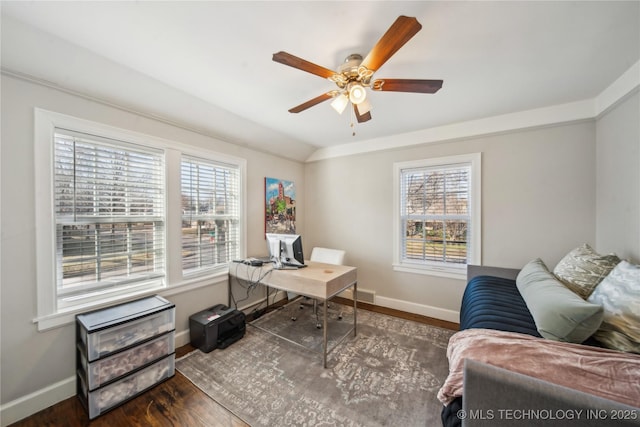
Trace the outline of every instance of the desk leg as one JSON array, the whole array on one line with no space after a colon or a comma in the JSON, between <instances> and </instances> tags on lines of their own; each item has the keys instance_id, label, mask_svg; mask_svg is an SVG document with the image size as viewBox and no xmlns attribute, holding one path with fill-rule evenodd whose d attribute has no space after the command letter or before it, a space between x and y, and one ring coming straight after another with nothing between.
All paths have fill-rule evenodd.
<instances>
[{"instance_id":1,"label":"desk leg","mask_svg":"<svg viewBox=\"0 0 640 427\"><path fill-rule=\"evenodd\" d=\"M327 344L328 338L327 323L328 325L327 319L328 317L327 312L328 300L325 299L323 305L323 367L327 369Z\"/></svg>"},{"instance_id":2,"label":"desk leg","mask_svg":"<svg viewBox=\"0 0 640 427\"><path fill-rule=\"evenodd\" d=\"M353 327L354 337L358 334L356 330L357 326L357 282L354 283L353 292L353 315L354 323Z\"/></svg>"}]
</instances>

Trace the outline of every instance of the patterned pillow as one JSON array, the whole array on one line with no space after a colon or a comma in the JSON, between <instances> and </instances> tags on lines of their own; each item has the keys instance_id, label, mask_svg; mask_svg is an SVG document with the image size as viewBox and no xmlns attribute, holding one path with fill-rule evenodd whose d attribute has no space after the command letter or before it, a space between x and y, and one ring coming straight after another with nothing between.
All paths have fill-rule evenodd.
<instances>
[{"instance_id":1,"label":"patterned pillow","mask_svg":"<svg viewBox=\"0 0 640 427\"><path fill-rule=\"evenodd\" d=\"M614 268L608 276L604 278L588 299L588 301L603 306L604 311L603 323L593 336L608 348L629 352L640 353L640 265L635 265L623 260Z\"/></svg>"},{"instance_id":2,"label":"patterned pillow","mask_svg":"<svg viewBox=\"0 0 640 427\"><path fill-rule=\"evenodd\" d=\"M621 260L615 254L605 255L601 255L597 253L586 243L581 246L576 248L567 254L556 266L553 273L564 285L584 299L587 299L594 289L610 272Z\"/></svg>"}]
</instances>

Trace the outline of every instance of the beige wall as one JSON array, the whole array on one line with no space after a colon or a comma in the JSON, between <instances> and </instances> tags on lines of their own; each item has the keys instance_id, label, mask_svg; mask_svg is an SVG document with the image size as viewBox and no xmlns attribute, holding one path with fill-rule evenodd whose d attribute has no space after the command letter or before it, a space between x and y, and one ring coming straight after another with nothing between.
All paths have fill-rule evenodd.
<instances>
[{"instance_id":1,"label":"beige wall","mask_svg":"<svg viewBox=\"0 0 640 427\"><path fill-rule=\"evenodd\" d=\"M518 268L532 258L541 257L551 268L571 248L586 241L602 251L614 251L637 262L640 257L640 166L637 92L596 120L363 154L302 164L233 145L139 115L46 87L3 75L2 79L1 224L1 381L0 386L3 415L12 412L12 403L33 401L34 411L74 394L74 329L73 324L38 333L33 320L36 315L33 141L33 107L38 107L247 159L247 255L265 253L263 214L263 178L269 176L295 181L298 188L299 231L303 234L306 252L314 246L341 247L347 251L346 263L358 266L359 286L376 292L378 304L447 319L457 318L464 281L392 271L392 166L394 162L475 152L482 152L482 256L483 264ZM177 329L183 336L188 330L188 316L212 304L226 301L226 283L172 295L168 298L177 305Z\"/></svg>"},{"instance_id":2,"label":"beige wall","mask_svg":"<svg viewBox=\"0 0 640 427\"><path fill-rule=\"evenodd\" d=\"M34 183L34 152L33 133L34 107L40 108L150 135L246 159L247 163L247 254L266 253L264 234L264 177L269 176L291 180L304 189L304 165L230 144L135 114L53 89L3 75L1 82L2 136L1 179L1 255L1 367L0 402L4 405L29 394L43 392L43 399L52 398L52 403L75 393L75 331L73 323L43 332L36 331L36 278L34 201L36 197ZM176 327L182 341L188 342L188 316L214 304L227 302L227 280L222 284L206 286L186 292L172 294L166 297L176 304ZM299 192L298 213L302 218L305 214L304 192ZM258 299L264 293L258 292L252 300ZM50 396L43 390L52 386ZM305 231L299 223L300 233Z\"/></svg>"},{"instance_id":3,"label":"beige wall","mask_svg":"<svg viewBox=\"0 0 640 427\"><path fill-rule=\"evenodd\" d=\"M593 121L584 122L504 134L331 159L308 164L306 168L306 242L312 245L344 248L347 253L346 262L358 267L359 287L375 291L378 304L453 320L457 319L464 281L417 274L394 272L392 268L392 193L392 166L394 162L478 152L482 152L482 262L486 265L517 267L539 256L552 268L566 252L582 242L595 243L595 125Z\"/></svg>"},{"instance_id":4,"label":"beige wall","mask_svg":"<svg viewBox=\"0 0 640 427\"><path fill-rule=\"evenodd\" d=\"M615 252L621 257L640 264L640 95L637 91L598 119L596 134L597 181L596 192L597 199L596 212L596 245L602 252Z\"/></svg>"}]
</instances>

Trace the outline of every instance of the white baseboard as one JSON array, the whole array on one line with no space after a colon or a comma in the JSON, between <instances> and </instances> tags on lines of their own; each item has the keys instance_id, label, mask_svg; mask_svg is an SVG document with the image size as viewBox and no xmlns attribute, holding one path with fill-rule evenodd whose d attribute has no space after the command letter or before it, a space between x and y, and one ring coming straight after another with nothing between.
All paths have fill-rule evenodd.
<instances>
[{"instance_id":1,"label":"white baseboard","mask_svg":"<svg viewBox=\"0 0 640 427\"><path fill-rule=\"evenodd\" d=\"M76 395L76 375L65 379L0 406L0 426L5 427L70 397Z\"/></svg>"},{"instance_id":2,"label":"white baseboard","mask_svg":"<svg viewBox=\"0 0 640 427\"><path fill-rule=\"evenodd\" d=\"M459 323L459 319L460 315L459 311L450 310L401 300L380 296L376 296L376 305L399 310L411 313L418 314L438 319L456 323Z\"/></svg>"},{"instance_id":3,"label":"white baseboard","mask_svg":"<svg viewBox=\"0 0 640 427\"><path fill-rule=\"evenodd\" d=\"M190 343L190 331L191 330L188 329L181 331L180 332L176 331L175 336L175 347L176 349L180 347Z\"/></svg>"},{"instance_id":4,"label":"white baseboard","mask_svg":"<svg viewBox=\"0 0 640 427\"><path fill-rule=\"evenodd\" d=\"M358 301L364 302L372 304L377 304L375 299L376 295L375 291L359 287L357 290ZM349 299L353 300L353 289L351 288L342 292L338 296Z\"/></svg>"}]
</instances>

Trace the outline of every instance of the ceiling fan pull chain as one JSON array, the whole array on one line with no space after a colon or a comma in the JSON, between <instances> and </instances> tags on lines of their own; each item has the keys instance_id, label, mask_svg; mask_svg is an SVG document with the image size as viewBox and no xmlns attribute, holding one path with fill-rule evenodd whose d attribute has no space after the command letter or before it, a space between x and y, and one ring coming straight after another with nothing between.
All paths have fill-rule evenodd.
<instances>
[{"instance_id":1,"label":"ceiling fan pull chain","mask_svg":"<svg viewBox=\"0 0 640 427\"><path fill-rule=\"evenodd\" d=\"M354 115L354 111L355 110L351 109L350 114L350 126L352 129L352 136L355 136L356 134L355 130Z\"/></svg>"}]
</instances>

